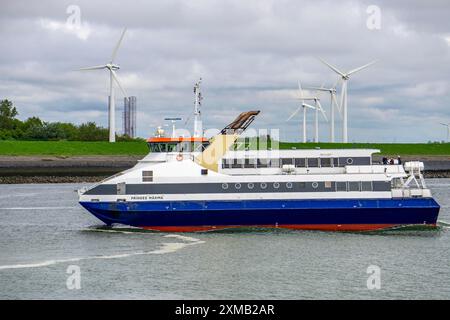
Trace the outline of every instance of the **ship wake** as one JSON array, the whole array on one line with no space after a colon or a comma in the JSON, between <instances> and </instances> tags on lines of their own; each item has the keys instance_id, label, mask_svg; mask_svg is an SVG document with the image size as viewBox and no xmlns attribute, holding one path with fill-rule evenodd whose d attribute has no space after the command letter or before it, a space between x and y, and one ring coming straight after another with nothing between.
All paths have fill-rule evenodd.
<instances>
[{"instance_id":1,"label":"ship wake","mask_svg":"<svg viewBox=\"0 0 450 320\"><path fill-rule=\"evenodd\" d=\"M45 267L57 264L71 263L76 262L87 260L112 259L117 259L130 257L134 256L145 255L159 255L177 252L178 251L189 246L191 246L205 243L206 242L195 238L178 235L165 235L164 238L174 238L184 241L182 242L167 242L161 243L159 248L154 250L148 251L141 251L108 255L99 255L95 256L81 257L61 259L54 259L38 262L23 264L4 265L0 265L0 270L16 269Z\"/></svg>"}]
</instances>

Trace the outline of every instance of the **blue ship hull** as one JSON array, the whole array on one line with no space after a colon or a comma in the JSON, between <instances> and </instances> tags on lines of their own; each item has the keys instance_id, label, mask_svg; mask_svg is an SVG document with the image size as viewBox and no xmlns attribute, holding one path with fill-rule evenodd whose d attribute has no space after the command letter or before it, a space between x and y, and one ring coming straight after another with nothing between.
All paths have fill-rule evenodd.
<instances>
[{"instance_id":1,"label":"blue ship hull","mask_svg":"<svg viewBox=\"0 0 450 320\"><path fill-rule=\"evenodd\" d=\"M163 231L198 231L247 226L274 227L298 229L357 231L373 230L408 225L425 225L436 226L440 206L433 198L411 198L409 199L361 199L281 200L189 201L135 202L80 202L81 205L106 224L121 224Z\"/></svg>"}]
</instances>

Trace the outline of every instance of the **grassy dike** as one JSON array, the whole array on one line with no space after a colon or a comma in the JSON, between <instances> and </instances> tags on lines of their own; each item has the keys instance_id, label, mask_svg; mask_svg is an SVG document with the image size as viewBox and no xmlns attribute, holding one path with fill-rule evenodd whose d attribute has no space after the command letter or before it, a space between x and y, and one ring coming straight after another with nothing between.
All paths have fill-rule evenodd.
<instances>
[{"instance_id":1,"label":"grassy dike","mask_svg":"<svg viewBox=\"0 0 450 320\"><path fill-rule=\"evenodd\" d=\"M0 141L0 156L58 156L62 157L81 156L145 156L148 152L148 148L145 142L118 142L114 143L104 142L66 141ZM450 156L450 143L438 144L402 144L398 143L394 144L372 143L303 143L281 142L279 144L280 149L313 149L319 147L322 149L343 148L367 148L380 149L382 155L401 156L409 155L436 156Z\"/></svg>"},{"instance_id":2,"label":"grassy dike","mask_svg":"<svg viewBox=\"0 0 450 320\"><path fill-rule=\"evenodd\" d=\"M100 141L91 142L79 141L0 141L0 156L59 156L63 157L76 156L106 156L110 155L123 156L129 156L146 155L148 152L148 148L146 142L120 142L112 143Z\"/></svg>"}]
</instances>

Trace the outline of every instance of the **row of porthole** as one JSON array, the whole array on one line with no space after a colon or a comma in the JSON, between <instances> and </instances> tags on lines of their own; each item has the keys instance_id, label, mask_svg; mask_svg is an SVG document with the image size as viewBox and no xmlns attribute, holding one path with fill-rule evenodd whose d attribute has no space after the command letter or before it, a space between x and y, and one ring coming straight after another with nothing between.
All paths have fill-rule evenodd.
<instances>
[{"instance_id":1,"label":"row of porthole","mask_svg":"<svg viewBox=\"0 0 450 320\"><path fill-rule=\"evenodd\" d=\"M286 184L286 188L290 189L293 188L293 183L291 182L287 182ZM280 183L276 182L272 184L274 189L278 189L280 187ZM242 186L241 183L238 183L234 184L235 189L239 190ZM260 188L262 189L266 189L267 187L267 183L264 183L264 182L260 184ZM247 186L248 189L253 189L255 185L254 183L248 183ZM223 183L221 188L225 190L229 188L228 184L227 183ZM314 189L318 188L318 183L313 181L312 186Z\"/></svg>"}]
</instances>

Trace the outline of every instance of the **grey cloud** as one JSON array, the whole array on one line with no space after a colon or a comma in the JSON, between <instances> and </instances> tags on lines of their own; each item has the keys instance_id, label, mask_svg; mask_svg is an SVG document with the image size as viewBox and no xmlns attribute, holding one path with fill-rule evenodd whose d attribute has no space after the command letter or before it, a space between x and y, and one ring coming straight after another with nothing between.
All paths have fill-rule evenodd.
<instances>
[{"instance_id":1,"label":"grey cloud","mask_svg":"<svg viewBox=\"0 0 450 320\"><path fill-rule=\"evenodd\" d=\"M204 123L209 127L222 128L239 112L251 108L260 108L263 112L254 124L255 128L280 127L281 138L300 140L300 118L288 122L284 121L299 104L293 97L299 78L305 85L333 84L337 76L315 58L319 55L345 71L379 58L377 64L353 76L349 84L350 140L377 141L424 141L442 139L442 132L435 126L436 119L450 119L449 100L450 47L443 37L450 32L447 17L450 5L443 1L426 2L353 1L113 1L43 1L37 2L3 1L0 13L0 35L4 45L0 54L0 97L14 99L22 118L36 114L44 119L54 121L68 119L77 122L94 120L106 126L106 106L108 79L106 72L75 72L75 68L106 63L123 27L127 25L128 31L116 61L123 68L117 72L128 93L138 97L138 133L142 136L152 135L153 129L167 114L187 117L193 106L192 85L201 75L204 79ZM71 3L81 7L82 23L86 23L90 32L86 40L62 29L45 27L42 22L64 24L67 18L66 9ZM382 28L378 32L366 29L366 9L369 4L379 5L382 11ZM120 127L121 96L117 94L117 127ZM328 130L325 123L321 123L321 137L327 140ZM328 106L328 100L322 96L324 106Z\"/></svg>"}]
</instances>

